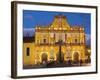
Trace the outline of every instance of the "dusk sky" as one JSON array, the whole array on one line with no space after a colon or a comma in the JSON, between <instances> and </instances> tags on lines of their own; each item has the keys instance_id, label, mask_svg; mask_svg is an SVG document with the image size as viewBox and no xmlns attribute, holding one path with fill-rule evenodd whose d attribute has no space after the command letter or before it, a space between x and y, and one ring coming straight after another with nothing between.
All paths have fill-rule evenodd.
<instances>
[{"instance_id":1,"label":"dusk sky","mask_svg":"<svg viewBox=\"0 0 100 80\"><path fill-rule=\"evenodd\" d=\"M57 15L61 14L65 16L66 16L67 19L69 24L73 26L76 25L83 25L84 29L85 27L85 32L89 34L90 34L90 25L91 27L90 22L91 18L91 14L87 13L78 13L64 12L53 12L49 11L51 12L45 11L39 11L27 10L23 10L23 27L26 28L35 28L37 24L38 25L43 25L43 26L51 24L53 20L55 15Z\"/></svg>"},{"instance_id":2,"label":"dusk sky","mask_svg":"<svg viewBox=\"0 0 100 80\"><path fill-rule=\"evenodd\" d=\"M44 11L39 11L27 10L23 10L23 27L24 33L29 32L31 36L33 31L34 32L35 31L30 29L37 27L36 26L36 25L40 25L45 26L51 24L53 20L55 15L59 15L60 14L66 16L66 20L67 19L69 24L72 26L79 25L79 26L82 25L85 29L85 33L89 36L87 38L90 36L91 32L91 14L87 13L82 13L68 12L58 12ZM90 43L90 40L89 41Z\"/></svg>"}]
</instances>

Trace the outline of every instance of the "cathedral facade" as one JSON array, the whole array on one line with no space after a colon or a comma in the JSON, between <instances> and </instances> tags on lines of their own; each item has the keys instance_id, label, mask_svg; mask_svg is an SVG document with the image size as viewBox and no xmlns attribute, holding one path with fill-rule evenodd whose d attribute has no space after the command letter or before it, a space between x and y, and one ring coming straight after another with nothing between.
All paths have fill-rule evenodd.
<instances>
[{"instance_id":1,"label":"cathedral facade","mask_svg":"<svg viewBox=\"0 0 100 80\"><path fill-rule=\"evenodd\" d=\"M86 58L86 42L85 31L83 26L79 26L75 25L76 26L71 26L68 22L66 16L62 15L56 15L54 18L53 22L49 25L45 26L39 26L39 25L35 27L35 36L30 38L31 39L27 38L28 41L23 41L23 64L26 65L33 65L37 64L46 63L54 61L59 62L66 62L70 60L70 61L75 62L81 61L84 62Z\"/></svg>"}]
</instances>

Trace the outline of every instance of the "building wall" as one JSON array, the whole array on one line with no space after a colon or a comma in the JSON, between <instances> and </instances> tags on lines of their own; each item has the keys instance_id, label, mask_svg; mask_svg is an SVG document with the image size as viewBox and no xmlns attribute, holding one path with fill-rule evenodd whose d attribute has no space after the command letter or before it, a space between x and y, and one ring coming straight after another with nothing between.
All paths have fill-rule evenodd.
<instances>
[{"instance_id":1,"label":"building wall","mask_svg":"<svg viewBox=\"0 0 100 80\"><path fill-rule=\"evenodd\" d=\"M24 65L30 65L35 63L35 55L34 48L35 44L33 43L24 43L23 46L23 61ZM29 48L29 57L27 54L27 48Z\"/></svg>"},{"instance_id":2,"label":"building wall","mask_svg":"<svg viewBox=\"0 0 100 80\"><path fill-rule=\"evenodd\" d=\"M51 55L52 57L53 55L54 60L53 58L53 61L56 61L57 60L57 56L59 52L59 46L57 45L43 45L39 46L41 45L36 45L29 43L24 43L24 49L23 47L24 55L24 59L23 57L24 65L31 65L35 64L42 63L42 56L44 52L47 56L48 63L50 61L52 61ZM84 61L85 59L85 45L80 45L82 46L78 45L70 45L72 46L68 45L70 46L61 46L61 52L63 53L60 53L64 55L64 61L72 60L73 62L74 58L74 53L77 52L78 52L79 56L79 60L80 60ZM31 55L27 56L27 51L26 50L28 46L30 49L30 54Z\"/></svg>"},{"instance_id":3,"label":"building wall","mask_svg":"<svg viewBox=\"0 0 100 80\"><path fill-rule=\"evenodd\" d=\"M43 44L44 42L44 38L46 40L45 43L47 43L51 44L49 43L54 44L56 42L57 42L61 39L63 42L68 43L85 43L85 36L84 32L79 33L78 31L77 33L77 31L73 33L73 32L68 33L66 32L61 31L63 32L57 32L59 31L55 32L57 31L53 32L36 32L36 34L35 38L36 44Z\"/></svg>"},{"instance_id":4,"label":"building wall","mask_svg":"<svg viewBox=\"0 0 100 80\"><path fill-rule=\"evenodd\" d=\"M24 65L31 65L35 64L42 63L44 58L43 59L43 55L47 57L48 58L45 58L48 62L54 60L52 61L57 61L59 53L59 49L61 45L61 53L63 57L63 60L66 61L70 60L75 61L75 55L79 56L78 57L78 60L80 60L84 61L85 59L86 48L85 47L85 35L84 28L82 27L76 27L78 26L71 27L68 23L66 19L66 17L62 16L56 16L54 19L53 24L48 27L36 27L35 32L35 42L31 43L24 43L23 47L23 51L24 57L23 59ZM29 56L25 55L27 54L26 48L27 49L28 46L30 50L30 54ZM60 39L64 45L59 44ZM57 42L58 44L56 44Z\"/></svg>"}]
</instances>

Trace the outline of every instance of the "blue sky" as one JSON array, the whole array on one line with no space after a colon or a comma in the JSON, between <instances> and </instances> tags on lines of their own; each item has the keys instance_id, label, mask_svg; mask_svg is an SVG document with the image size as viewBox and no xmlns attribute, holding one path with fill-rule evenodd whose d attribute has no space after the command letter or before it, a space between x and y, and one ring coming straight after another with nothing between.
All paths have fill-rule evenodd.
<instances>
[{"instance_id":1,"label":"blue sky","mask_svg":"<svg viewBox=\"0 0 100 80\"><path fill-rule=\"evenodd\" d=\"M23 10L23 27L26 28L35 28L37 24L38 25L43 25L43 26L51 24L53 20L55 15L57 15L61 14L65 16L66 16L67 19L69 24L73 26L76 25L83 25L84 29L85 27L85 32L89 34L91 33L90 30L90 26L91 26L90 22L91 18L91 14L87 13L75 13L71 12L73 13L69 12L57 12L43 11L39 11L27 10Z\"/></svg>"},{"instance_id":2,"label":"blue sky","mask_svg":"<svg viewBox=\"0 0 100 80\"><path fill-rule=\"evenodd\" d=\"M27 10L23 10L23 25L25 35L27 32L31 35L33 35L32 32L34 32L34 27L35 29L36 25L40 25L45 26L51 24L53 20L55 15L57 15L61 14L67 17L65 18L67 19L69 24L72 26L78 25L82 25L85 29L85 33L89 36L87 37L89 40L90 43L89 35L91 34L91 14L89 13L82 13L68 12L59 12L45 11L39 11Z\"/></svg>"}]
</instances>

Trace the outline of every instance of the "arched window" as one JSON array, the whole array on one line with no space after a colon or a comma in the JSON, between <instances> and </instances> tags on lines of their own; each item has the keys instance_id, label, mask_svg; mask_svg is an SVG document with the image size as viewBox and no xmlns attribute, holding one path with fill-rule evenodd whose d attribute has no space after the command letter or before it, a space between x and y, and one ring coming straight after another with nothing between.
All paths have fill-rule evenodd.
<instances>
[{"instance_id":1,"label":"arched window","mask_svg":"<svg viewBox=\"0 0 100 80\"><path fill-rule=\"evenodd\" d=\"M75 43L77 43L77 39L75 39Z\"/></svg>"},{"instance_id":2,"label":"arched window","mask_svg":"<svg viewBox=\"0 0 100 80\"><path fill-rule=\"evenodd\" d=\"M43 63L47 63L48 59L48 57L46 53L43 53L41 58Z\"/></svg>"},{"instance_id":3,"label":"arched window","mask_svg":"<svg viewBox=\"0 0 100 80\"><path fill-rule=\"evenodd\" d=\"M77 52L76 51L73 55L73 59L76 64L79 60L79 53Z\"/></svg>"},{"instance_id":4,"label":"arched window","mask_svg":"<svg viewBox=\"0 0 100 80\"><path fill-rule=\"evenodd\" d=\"M29 56L30 56L30 48L28 46L26 50L26 55Z\"/></svg>"},{"instance_id":5,"label":"arched window","mask_svg":"<svg viewBox=\"0 0 100 80\"><path fill-rule=\"evenodd\" d=\"M37 40L37 43L39 43L39 40Z\"/></svg>"},{"instance_id":6,"label":"arched window","mask_svg":"<svg viewBox=\"0 0 100 80\"><path fill-rule=\"evenodd\" d=\"M43 39L43 42L46 43L46 39Z\"/></svg>"}]
</instances>

